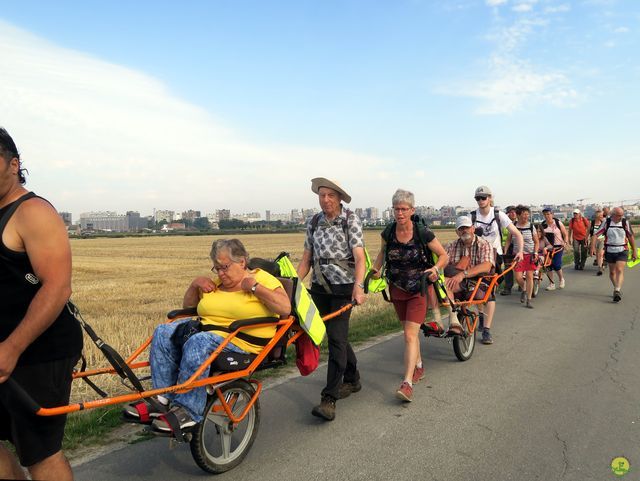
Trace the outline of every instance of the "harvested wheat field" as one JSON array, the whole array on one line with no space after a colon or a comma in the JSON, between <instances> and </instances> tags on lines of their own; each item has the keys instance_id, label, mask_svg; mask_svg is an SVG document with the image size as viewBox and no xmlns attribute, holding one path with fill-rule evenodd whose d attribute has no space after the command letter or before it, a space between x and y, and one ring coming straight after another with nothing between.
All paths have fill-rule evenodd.
<instances>
[{"instance_id":1,"label":"harvested wheat field","mask_svg":"<svg viewBox=\"0 0 640 481\"><path fill-rule=\"evenodd\" d=\"M191 280L196 276L211 275L209 253L212 241L223 236L165 236L167 237L93 238L71 240L73 259L73 300L81 311L84 318L104 340L126 357L150 335L157 324L164 321L168 311L182 306L182 297ZM282 251L289 252L295 266L302 256L304 233L298 233L245 235L239 236L252 257L273 258ZM371 295L363 306L356 307L351 322L356 323L390 307L379 295ZM106 362L90 340L85 335L85 353L89 367L107 366ZM380 245L380 231L365 231L365 241L371 256L375 257ZM95 396L82 382L74 384L74 398ZM437 235L443 244L455 237L454 231L437 231ZM99 382L113 393L119 384L113 380L105 384L106 377Z\"/></svg>"}]
</instances>

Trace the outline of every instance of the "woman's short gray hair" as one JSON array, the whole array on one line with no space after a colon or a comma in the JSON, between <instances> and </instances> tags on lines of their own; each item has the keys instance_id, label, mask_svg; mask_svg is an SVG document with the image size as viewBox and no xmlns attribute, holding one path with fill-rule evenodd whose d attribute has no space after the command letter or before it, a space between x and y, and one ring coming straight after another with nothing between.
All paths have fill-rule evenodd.
<instances>
[{"instance_id":1,"label":"woman's short gray hair","mask_svg":"<svg viewBox=\"0 0 640 481\"><path fill-rule=\"evenodd\" d=\"M395 193L393 194L392 199L392 205L394 206L401 203L405 203L413 207L415 206L415 200L414 195L412 192L401 189L397 189Z\"/></svg>"},{"instance_id":2,"label":"woman's short gray hair","mask_svg":"<svg viewBox=\"0 0 640 481\"><path fill-rule=\"evenodd\" d=\"M213 242L210 253L210 257L214 262L220 252L225 252L233 263L238 263L244 260L246 266L249 261L249 255L246 249L240 240L236 239L219 239Z\"/></svg>"}]
</instances>

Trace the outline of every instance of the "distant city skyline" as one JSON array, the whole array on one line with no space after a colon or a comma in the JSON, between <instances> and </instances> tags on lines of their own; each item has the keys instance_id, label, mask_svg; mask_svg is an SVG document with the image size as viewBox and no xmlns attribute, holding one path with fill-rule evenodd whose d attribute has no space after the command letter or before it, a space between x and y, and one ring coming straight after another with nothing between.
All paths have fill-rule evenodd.
<instances>
[{"instance_id":1,"label":"distant city skyline","mask_svg":"<svg viewBox=\"0 0 640 481\"><path fill-rule=\"evenodd\" d=\"M568 203L584 197L613 201L638 197L640 98L640 2L624 0L496 0L364 2L360 0L216 2L193 0L178 5L150 0L97 2L23 0L4 3L0 16L0 47L4 67L0 72L0 123L14 138L29 172L27 187L50 200L60 210L75 213L100 210L151 212L153 208L209 211L223 206L238 212L286 212L291 206L315 206L309 179L319 176L337 179L354 198L353 206L386 206L397 187L415 192L418 205L471 205L477 185L489 185L502 207L526 199L532 203Z\"/></svg>"},{"instance_id":2,"label":"distant city skyline","mask_svg":"<svg viewBox=\"0 0 640 481\"><path fill-rule=\"evenodd\" d=\"M303 208L293 208L283 212L274 212L267 209L263 211L236 212L231 209L214 209L209 212L202 210L189 209L192 221L194 217L205 217L209 218L217 212L222 210L224 218L240 218L248 216L252 217L256 220L267 221L267 210L272 220L284 220L283 216L290 217L295 210L303 217L308 217L310 214L302 215L304 211L313 212L319 212L319 207L307 207ZM595 202L573 203L556 204L548 203L536 205L532 204L522 204L540 210L547 205L555 206L558 211L569 211L577 207L585 208L601 207L607 205L611 207L621 205L616 203ZM151 214L134 209L128 209L126 213L139 213L142 218L154 217L154 212L162 213L160 219L168 220L167 214L172 213L172 220L182 220L184 212L170 209L155 209ZM61 215L71 214L73 223L77 224L82 215L113 213L122 217L125 213L110 210L80 212L77 216L67 211L59 211ZM392 208L389 206L380 208L372 206L364 207L353 207L345 203L344 206L359 214L358 210L375 210L379 215L372 217L380 219L385 217L383 213ZM470 205L465 206L449 204L443 204L439 206L418 205L415 207L440 210L446 207L457 208L464 211L474 210L478 206ZM637 207L633 210L640 211L640 197L632 203L624 205L628 207ZM517 205L518 203L497 206L503 210L509 205ZM370 218L368 215L363 217Z\"/></svg>"}]
</instances>

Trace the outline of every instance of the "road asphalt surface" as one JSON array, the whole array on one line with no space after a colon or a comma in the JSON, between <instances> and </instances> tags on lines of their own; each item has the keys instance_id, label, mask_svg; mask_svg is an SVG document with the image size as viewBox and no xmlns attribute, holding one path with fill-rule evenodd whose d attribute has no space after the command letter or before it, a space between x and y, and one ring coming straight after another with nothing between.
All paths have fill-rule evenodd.
<instances>
[{"instance_id":1,"label":"road asphalt surface","mask_svg":"<svg viewBox=\"0 0 640 481\"><path fill-rule=\"evenodd\" d=\"M338 403L335 421L326 423L310 415L311 407L318 403L326 374L326 365L308 377L296 377L264 391L260 398L261 422L256 441L242 464L225 474L215 476L215 480L479 480L613 480L612 459L623 456L629 460L631 471L621 479L640 479L640 273L640 268L627 270L622 302L612 304L609 276L595 277L595 268L588 266L584 272L566 268L566 289L540 293L532 311L521 306L518 293L499 297L493 332L494 345L477 344L471 360L459 363L448 340L421 338L422 352L426 368L426 378L414 386L414 402L401 403L393 396L402 379L403 337L395 336L358 352L363 389ZM165 437L130 445L74 467L76 480L196 480L209 475L196 466L185 443L172 448Z\"/></svg>"}]
</instances>

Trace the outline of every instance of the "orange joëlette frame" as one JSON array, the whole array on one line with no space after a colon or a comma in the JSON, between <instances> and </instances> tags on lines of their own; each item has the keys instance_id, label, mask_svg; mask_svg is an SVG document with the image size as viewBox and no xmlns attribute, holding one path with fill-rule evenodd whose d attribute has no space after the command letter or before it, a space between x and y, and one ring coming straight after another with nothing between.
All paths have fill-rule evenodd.
<instances>
[{"instance_id":1,"label":"orange jo\u00eblette frame","mask_svg":"<svg viewBox=\"0 0 640 481\"><path fill-rule=\"evenodd\" d=\"M544 258L543 267L547 267L551 265L553 261L553 257L559 252L563 250L563 247L556 248L554 247L551 251L547 250L547 251Z\"/></svg>"},{"instance_id":2,"label":"orange jo\u00eblette frame","mask_svg":"<svg viewBox=\"0 0 640 481\"><path fill-rule=\"evenodd\" d=\"M297 320L293 315L273 323L277 328L276 332L273 337L251 363L243 370L225 372L201 379L197 378L207 369L223 350L226 346L240 331L265 324L245 325L230 333L218 347L193 374L190 378L183 383L165 388L154 389L84 402L49 408L40 407L33 412L40 416L54 416L84 410L124 403L173 392L182 393L198 387L213 385L216 393L222 404L222 408L233 423L240 423L257 399L262 389L262 383L256 380L250 380L256 387L255 393L239 417L234 415L231 407L227 404L221 391L221 385L240 378L251 376L287 332L291 329L297 332L287 340L287 346L291 345L303 332L297 324ZM126 359L126 363L132 370L149 366L149 361L133 362L151 345L151 336ZM74 379L105 374L115 374L115 368L102 368L88 371L74 373ZM323 317L325 322L354 307L353 301L338 310ZM167 322L173 322L181 318L177 317Z\"/></svg>"},{"instance_id":3,"label":"orange jo\u00eblette frame","mask_svg":"<svg viewBox=\"0 0 640 481\"><path fill-rule=\"evenodd\" d=\"M481 276L477 278L476 284L470 296L470 300L466 301L454 301L454 307L459 307L465 309L467 306L485 304L489 299L493 290L501 278L509 272L512 271L517 263L514 261L500 274L496 274L489 276ZM481 299L474 299L480 286L481 282L484 279L490 280L485 296ZM465 316L467 325L469 332L475 331L479 319L476 316L472 326L470 323L468 316Z\"/></svg>"}]
</instances>

